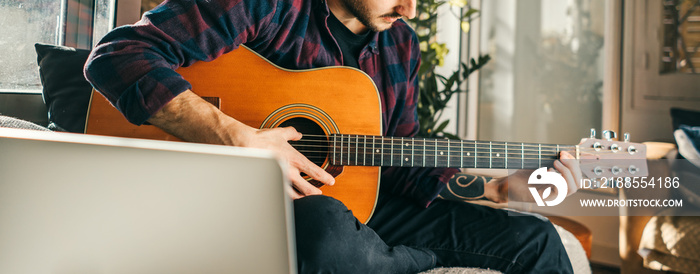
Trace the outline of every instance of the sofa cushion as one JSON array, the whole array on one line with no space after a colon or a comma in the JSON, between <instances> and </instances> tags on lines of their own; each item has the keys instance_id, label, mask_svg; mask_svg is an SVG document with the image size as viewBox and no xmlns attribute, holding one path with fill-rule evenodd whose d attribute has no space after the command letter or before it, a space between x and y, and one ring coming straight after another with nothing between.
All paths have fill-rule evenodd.
<instances>
[{"instance_id":1,"label":"sofa cushion","mask_svg":"<svg viewBox=\"0 0 700 274\"><path fill-rule=\"evenodd\" d=\"M83 75L83 67L89 55L90 50L36 43L35 47L37 54L37 61L40 68L40 76L43 87L43 96L48 112L50 128L65 131L83 133L84 129L86 116L92 88Z\"/></svg>"},{"instance_id":2,"label":"sofa cushion","mask_svg":"<svg viewBox=\"0 0 700 274\"><path fill-rule=\"evenodd\" d=\"M28 121L23 120L12 117L1 115L0 116L0 127L26 129L44 131L48 131L50 130L41 126Z\"/></svg>"},{"instance_id":3,"label":"sofa cushion","mask_svg":"<svg viewBox=\"0 0 700 274\"><path fill-rule=\"evenodd\" d=\"M654 216L648 222L643 231L638 251L644 260L645 267L653 269L679 272L684 273L700 273L700 216ZM675 214L672 212L664 212L661 214Z\"/></svg>"}]
</instances>

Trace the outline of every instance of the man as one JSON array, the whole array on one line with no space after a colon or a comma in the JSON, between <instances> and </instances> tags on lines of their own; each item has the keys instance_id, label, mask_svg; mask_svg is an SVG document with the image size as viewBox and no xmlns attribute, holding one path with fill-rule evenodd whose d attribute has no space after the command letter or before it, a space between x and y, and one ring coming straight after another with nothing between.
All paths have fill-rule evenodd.
<instances>
[{"instance_id":1,"label":"man","mask_svg":"<svg viewBox=\"0 0 700 274\"><path fill-rule=\"evenodd\" d=\"M302 172L327 185L335 184L333 177L291 147L288 141L301 139L301 134L292 128L255 129L226 115L193 93L189 84L174 71L176 67L189 65L199 60L211 60L243 44L284 68L301 69L334 65L354 66L366 72L378 87L382 100L384 136L414 136L418 128L416 113L417 81L420 53L415 33L399 18L415 16L415 0L220 0L198 1L172 0L164 3L147 14L135 25L117 29L108 34L94 50L86 67L86 77L100 91L134 124L151 123L178 137L188 141L270 149L275 151L289 163L290 194L294 199L299 270L303 273L412 273L438 266L475 266L515 273L571 272L571 266L557 234L550 223L531 216L510 217L505 212L466 203L435 199L458 169L418 168L387 168L382 170L382 188L375 213L367 225L360 224L340 201L327 197L301 177ZM576 164L556 161L555 168L573 185L581 177ZM499 201L504 198L495 190L505 185L503 177L485 185L485 196ZM527 173L520 172L507 180L522 182L527 179Z\"/></svg>"}]
</instances>

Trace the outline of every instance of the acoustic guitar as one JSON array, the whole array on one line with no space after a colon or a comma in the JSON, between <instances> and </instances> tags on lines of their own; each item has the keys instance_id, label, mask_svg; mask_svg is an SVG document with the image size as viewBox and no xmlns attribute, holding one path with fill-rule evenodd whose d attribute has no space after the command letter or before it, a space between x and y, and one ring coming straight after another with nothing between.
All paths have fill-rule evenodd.
<instances>
[{"instance_id":1,"label":"acoustic guitar","mask_svg":"<svg viewBox=\"0 0 700 274\"><path fill-rule=\"evenodd\" d=\"M193 91L228 115L252 127L269 128L292 126L305 135L301 140L292 143L301 153L336 177L335 186L323 186L323 193L342 201L360 221L366 223L372 215L379 188L380 166L405 167L431 167L533 169L545 166L551 167L561 151L570 151L580 162L583 174L589 178L644 176L646 171L645 146L627 141L600 140L593 137L585 139L578 145L566 145L392 137L382 136L382 106L377 89L370 77L360 70L347 67L330 67L306 70L289 70L280 68L246 47L241 47L210 62L200 62L177 70L192 86ZM130 123L102 96L94 90L86 123L86 133L113 136L179 141L180 140L154 126L147 125L137 126Z\"/></svg>"}]
</instances>

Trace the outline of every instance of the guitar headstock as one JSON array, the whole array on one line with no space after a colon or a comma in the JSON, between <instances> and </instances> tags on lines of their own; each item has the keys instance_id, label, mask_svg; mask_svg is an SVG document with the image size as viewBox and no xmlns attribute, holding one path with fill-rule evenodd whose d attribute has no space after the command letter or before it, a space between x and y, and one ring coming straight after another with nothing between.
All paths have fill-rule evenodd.
<instances>
[{"instance_id":1,"label":"guitar headstock","mask_svg":"<svg viewBox=\"0 0 700 274\"><path fill-rule=\"evenodd\" d=\"M585 138L577 145L576 156L579 159L582 172L588 179L599 178L622 177L642 177L648 175L646 156L646 146L642 144L629 142L629 134L625 133L622 141L616 141L616 132L610 131L603 131L604 140L595 138L595 130L591 128L591 134L590 138Z\"/></svg>"}]
</instances>

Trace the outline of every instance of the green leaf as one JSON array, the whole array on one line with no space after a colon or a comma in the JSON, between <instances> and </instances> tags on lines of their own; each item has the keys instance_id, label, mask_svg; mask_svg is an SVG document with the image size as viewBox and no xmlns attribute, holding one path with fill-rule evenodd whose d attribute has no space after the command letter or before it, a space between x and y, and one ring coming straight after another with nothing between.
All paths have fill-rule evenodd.
<instances>
[{"instance_id":1,"label":"green leaf","mask_svg":"<svg viewBox=\"0 0 700 274\"><path fill-rule=\"evenodd\" d=\"M460 138L457 136L456 135L445 132L442 133L442 134L449 139L459 140Z\"/></svg>"},{"instance_id":2,"label":"green leaf","mask_svg":"<svg viewBox=\"0 0 700 274\"><path fill-rule=\"evenodd\" d=\"M443 132L443 131L449 123L449 120L446 120L444 121L433 131L438 132Z\"/></svg>"},{"instance_id":3,"label":"green leaf","mask_svg":"<svg viewBox=\"0 0 700 274\"><path fill-rule=\"evenodd\" d=\"M478 11L479 10L470 8L467 12L464 13L464 17L469 17L474 14L478 12Z\"/></svg>"}]
</instances>

